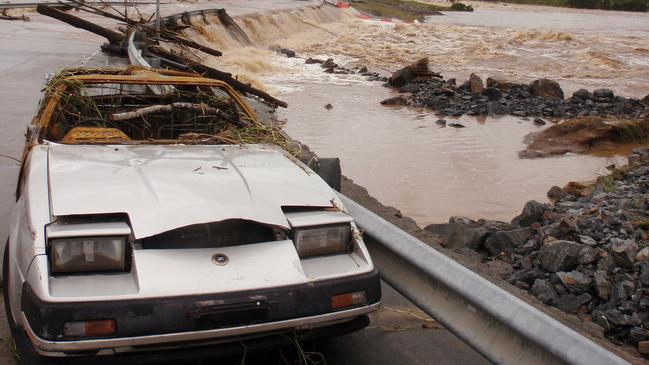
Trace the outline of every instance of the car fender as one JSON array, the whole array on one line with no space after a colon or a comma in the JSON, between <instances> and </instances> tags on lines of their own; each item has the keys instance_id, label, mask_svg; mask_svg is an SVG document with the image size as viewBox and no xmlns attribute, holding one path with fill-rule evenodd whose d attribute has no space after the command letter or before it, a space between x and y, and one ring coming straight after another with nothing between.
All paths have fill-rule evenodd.
<instances>
[{"instance_id":1,"label":"car fender","mask_svg":"<svg viewBox=\"0 0 649 365\"><path fill-rule=\"evenodd\" d=\"M22 291L23 284L26 279L29 268L35 257L46 253L44 226L51 221L47 173L47 146L36 146L24 160L25 174L25 183L22 194L18 200L11 216L10 234L8 242L9 248L8 270L9 276L8 289L13 318L19 319Z\"/></svg>"}]
</instances>

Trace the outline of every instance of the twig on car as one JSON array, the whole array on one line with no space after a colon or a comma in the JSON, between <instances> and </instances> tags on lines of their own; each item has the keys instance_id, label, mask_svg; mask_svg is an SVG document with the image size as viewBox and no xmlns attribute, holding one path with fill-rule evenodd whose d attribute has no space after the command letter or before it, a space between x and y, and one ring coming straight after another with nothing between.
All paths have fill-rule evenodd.
<instances>
[{"instance_id":1,"label":"twig on car","mask_svg":"<svg viewBox=\"0 0 649 365\"><path fill-rule=\"evenodd\" d=\"M163 112L169 112L175 109L187 109L200 112L204 115L210 114L218 117L226 121L239 127L244 127L249 124L245 121L232 118L217 108L210 107L203 103L198 104L185 102L175 102L167 105L154 105L127 112L111 114L107 117L111 121L120 121L134 119L141 117L148 114Z\"/></svg>"},{"instance_id":2,"label":"twig on car","mask_svg":"<svg viewBox=\"0 0 649 365\"><path fill-rule=\"evenodd\" d=\"M0 10L0 19L9 20L15 20L30 21L30 18L25 15L17 16L10 15L8 12L9 9L4 9Z\"/></svg>"},{"instance_id":3,"label":"twig on car","mask_svg":"<svg viewBox=\"0 0 649 365\"><path fill-rule=\"evenodd\" d=\"M11 159L19 163L20 163L22 162L18 159L14 157L8 155L0 154L0 157L4 157L10 159Z\"/></svg>"}]
</instances>

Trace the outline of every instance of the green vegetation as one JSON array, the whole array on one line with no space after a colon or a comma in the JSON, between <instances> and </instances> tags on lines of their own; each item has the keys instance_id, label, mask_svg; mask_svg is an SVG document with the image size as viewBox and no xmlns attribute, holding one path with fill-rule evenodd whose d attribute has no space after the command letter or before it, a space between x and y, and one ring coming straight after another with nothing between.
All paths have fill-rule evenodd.
<instances>
[{"instance_id":1,"label":"green vegetation","mask_svg":"<svg viewBox=\"0 0 649 365\"><path fill-rule=\"evenodd\" d=\"M625 11L635 11L644 12L649 11L649 0L503 0L503 2L510 3L536 5L540 5L562 7L580 8L585 9L618 10Z\"/></svg>"},{"instance_id":2,"label":"green vegetation","mask_svg":"<svg viewBox=\"0 0 649 365\"><path fill-rule=\"evenodd\" d=\"M596 186L597 190L608 193L613 191L615 187L615 178L611 175L607 175L603 176L599 176L596 181Z\"/></svg>"},{"instance_id":3,"label":"green vegetation","mask_svg":"<svg viewBox=\"0 0 649 365\"><path fill-rule=\"evenodd\" d=\"M645 230L649 229L649 218L645 217L634 217L632 220L632 224L639 228L645 229Z\"/></svg>"},{"instance_id":4,"label":"green vegetation","mask_svg":"<svg viewBox=\"0 0 649 365\"><path fill-rule=\"evenodd\" d=\"M379 17L394 18L400 19L406 21L415 21L413 20L423 21L424 17L430 15L438 15L440 11L473 11L473 7L458 2L452 1L452 6L448 7L414 1L402 0L368 0L366 1L352 1L352 5L357 9Z\"/></svg>"},{"instance_id":5,"label":"green vegetation","mask_svg":"<svg viewBox=\"0 0 649 365\"><path fill-rule=\"evenodd\" d=\"M623 142L630 143L645 142L649 137L649 132L648 123L640 121L632 120L620 120L608 122L615 125L618 129L619 139Z\"/></svg>"}]
</instances>

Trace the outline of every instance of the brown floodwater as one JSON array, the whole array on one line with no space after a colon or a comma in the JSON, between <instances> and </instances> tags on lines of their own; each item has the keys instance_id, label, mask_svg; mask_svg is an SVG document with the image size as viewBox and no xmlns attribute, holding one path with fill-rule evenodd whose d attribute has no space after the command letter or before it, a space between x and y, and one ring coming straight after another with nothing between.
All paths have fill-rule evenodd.
<instances>
[{"instance_id":1,"label":"brown floodwater","mask_svg":"<svg viewBox=\"0 0 649 365\"><path fill-rule=\"evenodd\" d=\"M390 108L377 105L376 101L390 96L391 91L376 85L349 84L345 85L307 84L300 91L282 95L290 104L301 106L281 111L280 115L288 120L285 128L290 135L306 144L319 155L325 157L340 157L344 173L361 185L385 204L395 206L422 225L446 221L454 215L504 220L508 221L519 212L528 199L546 201L546 192L553 185L563 186L567 181L592 179L605 172L605 165L621 162L621 158L596 157L575 155L533 160L519 159L516 152L524 148L523 137L527 134L541 129L530 121L506 116L481 120L471 117L446 120L463 124L466 128L440 127L435 122L438 118L428 111L411 108ZM332 103L332 110L324 110L325 103Z\"/></svg>"},{"instance_id":2,"label":"brown floodwater","mask_svg":"<svg viewBox=\"0 0 649 365\"><path fill-rule=\"evenodd\" d=\"M526 82L543 76L557 80L568 94L582 87L589 89L607 87L622 95L640 97L649 93L649 14L516 6L510 7L490 5L473 13L453 13L428 18L424 24L409 24L359 20L353 14L333 8L312 8L255 15L237 21L255 45L244 47L215 22L195 24L189 35L225 51L224 56L206 61L277 95L289 103L289 108L278 112L278 116L286 120L285 128L290 135L308 145L321 156L340 157L346 175L365 187L382 202L397 207L421 225L446 221L454 215L505 220L511 219L529 198L545 202L547 190L553 185L563 186L567 181L592 179L606 172L606 165L625 162L621 155L593 156L569 155L544 159L519 159L517 153L524 148L523 136L541 129L530 121L507 116L482 119L463 117L458 119L466 128L438 127L433 111L421 109L381 107L378 102L393 95L392 91L356 75L334 75L323 73L319 65L304 65L305 57L331 58L350 67L363 65L385 74L421 57L429 57L433 69L447 77L457 77L460 84L473 71L484 78L491 76ZM289 59L272 51L277 46L295 49L301 57ZM330 111L323 108L328 102L334 106Z\"/></svg>"}]
</instances>

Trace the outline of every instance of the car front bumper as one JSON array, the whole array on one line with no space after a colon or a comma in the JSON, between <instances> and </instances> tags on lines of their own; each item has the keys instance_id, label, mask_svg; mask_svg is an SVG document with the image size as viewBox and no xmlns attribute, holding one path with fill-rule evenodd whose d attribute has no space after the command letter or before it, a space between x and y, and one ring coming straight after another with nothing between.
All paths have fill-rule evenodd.
<instances>
[{"instance_id":1,"label":"car front bumper","mask_svg":"<svg viewBox=\"0 0 649 365\"><path fill-rule=\"evenodd\" d=\"M40 301L26 284L23 289L22 316L25 333L35 350L43 356L73 356L77 354L112 354L141 351L162 346L168 348L229 342L294 330L308 330L331 326L352 320L378 309L381 295L379 275L375 270L367 274L300 285L251 291L195 296L138 300L83 303L49 303ZM63 334L64 322L90 320L94 319L115 319L117 331L114 336L102 338L66 338ZM331 310L331 296L361 290L367 291L367 304L336 311Z\"/></svg>"}]
</instances>

